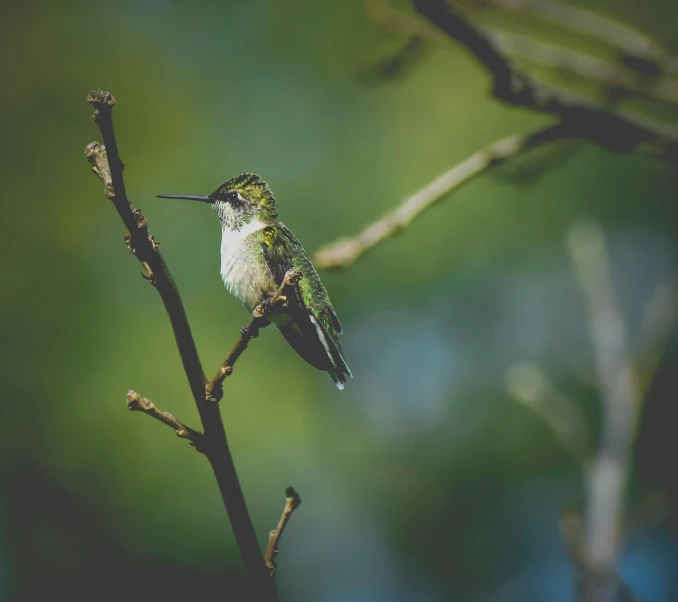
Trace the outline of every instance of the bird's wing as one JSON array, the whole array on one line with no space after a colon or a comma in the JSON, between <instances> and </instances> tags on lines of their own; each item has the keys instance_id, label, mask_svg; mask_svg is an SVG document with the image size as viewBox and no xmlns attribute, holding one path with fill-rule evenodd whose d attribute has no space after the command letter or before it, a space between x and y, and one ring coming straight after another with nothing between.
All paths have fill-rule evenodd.
<instances>
[{"instance_id":1,"label":"bird's wing","mask_svg":"<svg viewBox=\"0 0 678 602\"><path fill-rule=\"evenodd\" d=\"M288 310L295 320L289 325L279 328L284 336L301 357L316 368L329 371L338 384L345 382L345 378L350 372L342 355L337 335L341 332L341 326L318 275L300 244L288 228L282 225L264 228L262 247L264 257L276 283L280 286L287 271L295 267L302 271L302 279L294 288L294 293L288 296Z\"/></svg>"}]
</instances>

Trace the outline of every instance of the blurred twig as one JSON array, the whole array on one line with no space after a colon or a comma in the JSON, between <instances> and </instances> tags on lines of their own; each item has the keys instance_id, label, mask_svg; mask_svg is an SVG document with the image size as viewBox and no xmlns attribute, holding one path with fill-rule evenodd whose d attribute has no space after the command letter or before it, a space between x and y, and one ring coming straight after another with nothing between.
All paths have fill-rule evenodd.
<instances>
[{"instance_id":1,"label":"blurred twig","mask_svg":"<svg viewBox=\"0 0 678 602\"><path fill-rule=\"evenodd\" d=\"M627 339L626 327L616 300L603 235L597 224L585 222L573 226L568 233L568 244L584 299L587 312L597 378L603 407L601 437L596 451L587 470L587 506L585 516L584 556L587 568L596 575L613 575L618 555L625 513L626 497L635 427L639 405L636 378Z\"/></svg>"},{"instance_id":2,"label":"blurred twig","mask_svg":"<svg viewBox=\"0 0 678 602\"><path fill-rule=\"evenodd\" d=\"M617 304L602 232L596 224L585 222L574 226L568 233L568 242L586 307L594 354L596 378L602 401L602 434L593 456L589 455L587 428L579 407L561 393L532 364L516 364L507 375L507 389L521 402L535 411L551 428L565 449L578 459L583 472L587 491L584 517L576 509L566 509L561 517L561 529L577 574L578 599L584 602L597 602L601 600L632 601L637 599L615 570L623 536L666 516L666 499L658 492L646 498L638 517L626 519L626 498L635 431L643 399L655 374L669 335L678 315L678 284L671 278L656 288L646 306L640 332L639 350L634 364L627 339L626 326Z\"/></svg>"},{"instance_id":3,"label":"blurred twig","mask_svg":"<svg viewBox=\"0 0 678 602\"><path fill-rule=\"evenodd\" d=\"M517 400L537 414L551 429L564 449L568 452L582 465L588 460L591 450L591 437L584 413L577 403L558 390L535 365L527 363L520 363L513 366L506 375L506 385L508 390Z\"/></svg>"},{"instance_id":4,"label":"blurred twig","mask_svg":"<svg viewBox=\"0 0 678 602\"><path fill-rule=\"evenodd\" d=\"M561 518L561 529L577 574L578 598L583 602L637 600L615 569L623 534L665 516L666 502L662 495L651 495L641 509L641 515L631 521L626 519L626 500L634 436L642 401L653 378L672 326L678 316L678 285L672 279L658 285L647 304L642 325L638 357L634 364L627 338L626 325L617 304L602 232L595 223L583 222L572 227L568 234L569 248L586 306L594 356L596 379L602 401L602 433L594 453L590 457L586 423L577 405L562 394L532 364L516 364L507 375L507 389L520 401L535 411L551 428L561 443L580 462L586 485L586 505L584 515L574 509L566 509ZM644 379L639 386L637 372Z\"/></svg>"},{"instance_id":5,"label":"blurred twig","mask_svg":"<svg viewBox=\"0 0 678 602\"><path fill-rule=\"evenodd\" d=\"M275 586L263 559L249 515L228 444L218 404L208 399L205 389L207 383L178 290L172 276L159 251L141 211L133 207L126 193L122 172L124 167L119 155L112 120L112 109L116 100L110 93L97 90L89 93L88 100L95 109L93 117L103 136L104 146L92 142L86 149L86 155L93 166L93 170L103 181L106 195L112 202L128 230L125 237L129 249L141 263L144 269L143 275L159 292L170 320L188 381L200 416L204 432L199 438L200 448L211 464L242 558L251 580L254 594L257 600L276 601L277 597ZM190 434L184 425L165 416L163 420L181 433L181 426ZM150 407L146 411L161 420ZM133 396L132 404L138 400Z\"/></svg>"},{"instance_id":6,"label":"blurred twig","mask_svg":"<svg viewBox=\"0 0 678 602\"><path fill-rule=\"evenodd\" d=\"M341 239L322 248L315 254L314 263L317 267L324 268L346 267L371 248L408 226L416 217L439 201L446 195L479 174L498 165L513 156L544 143L568 137L568 131L560 125L544 127L528 134L518 134L507 137L472 155L434 180L422 189L409 197L394 210L369 226L359 234L353 237Z\"/></svg>"},{"instance_id":7,"label":"blurred twig","mask_svg":"<svg viewBox=\"0 0 678 602\"><path fill-rule=\"evenodd\" d=\"M591 570L587 563L585 553L585 526L580 511L570 506L562 512L559 520L561 534L566 545L571 561L577 572L576 579L576 599L582 602L640 602L617 572L613 570L608 573L599 573Z\"/></svg>"},{"instance_id":8,"label":"blurred twig","mask_svg":"<svg viewBox=\"0 0 678 602\"><path fill-rule=\"evenodd\" d=\"M292 514L301 503L301 499L299 495L292 486L286 489L286 500L283 512L277 527L269 533L269 541L264 556L265 563L270 572L271 578L274 578L277 568L275 560L279 552L278 545L283 532Z\"/></svg>"}]
</instances>

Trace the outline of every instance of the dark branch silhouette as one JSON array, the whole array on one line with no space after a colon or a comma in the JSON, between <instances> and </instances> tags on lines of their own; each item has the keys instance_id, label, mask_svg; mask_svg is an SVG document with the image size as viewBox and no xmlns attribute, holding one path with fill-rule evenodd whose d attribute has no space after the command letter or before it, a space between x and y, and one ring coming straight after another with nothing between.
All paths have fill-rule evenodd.
<instances>
[{"instance_id":1,"label":"dark branch silhouette","mask_svg":"<svg viewBox=\"0 0 678 602\"><path fill-rule=\"evenodd\" d=\"M650 149L656 157L673 164L678 164L678 140L673 132L660 131L654 126L614 112L612 108L600 106L592 101L586 101L537 84L526 74L514 68L495 44L463 15L444 0L413 0L417 11L453 39L463 45L489 73L493 79L493 93L495 97L511 105L523 107L539 112L557 115L570 130L572 136L585 139L617 152L630 152Z\"/></svg>"},{"instance_id":2,"label":"dark branch silhouette","mask_svg":"<svg viewBox=\"0 0 678 602\"><path fill-rule=\"evenodd\" d=\"M128 397L129 408L141 410L175 429L179 436L190 439L210 462L245 566L251 581L254 600L277 601L275 585L263 558L239 482L224 428L218 403L206 392L207 380L202 367L177 287L140 210L134 208L127 195L122 174L124 166L120 158L113 127L112 114L115 98L110 93L97 90L89 93L88 100L95 109L93 119L100 129L104 142L103 146L95 142L87 146L85 154L93 165L92 169L104 183L106 196L110 199L128 230L125 238L129 250L137 257L143 268L143 276L156 288L162 299L170 320L183 365L204 431L200 433L187 427L169 415L158 412L152 403L133 392ZM260 318L265 319L265 311Z\"/></svg>"}]
</instances>

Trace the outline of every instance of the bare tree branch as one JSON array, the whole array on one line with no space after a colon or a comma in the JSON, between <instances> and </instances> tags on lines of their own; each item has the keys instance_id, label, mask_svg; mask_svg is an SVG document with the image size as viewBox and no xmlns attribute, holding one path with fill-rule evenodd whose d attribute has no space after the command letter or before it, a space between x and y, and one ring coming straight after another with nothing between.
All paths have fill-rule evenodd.
<instances>
[{"instance_id":1,"label":"bare tree branch","mask_svg":"<svg viewBox=\"0 0 678 602\"><path fill-rule=\"evenodd\" d=\"M187 426L176 419L173 415L168 412L162 412L158 410L151 400L142 397L134 391L129 390L126 397L129 410L134 411L140 411L161 422L169 426L174 429L178 437L187 439L195 446L197 451L202 451L204 438L203 434Z\"/></svg>"},{"instance_id":2,"label":"bare tree branch","mask_svg":"<svg viewBox=\"0 0 678 602\"><path fill-rule=\"evenodd\" d=\"M88 100L95 109L93 119L100 129L104 142L104 146L92 142L86 149L86 156L94 165L93 170L104 182L106 195L112 202L128 230L126 237L128 247L141 263L144 269L143 275L158 291L168 313L184 368L200 417L204 431L200 448L211 464L240 551L257 599L271 601L278 600L275 586L265 565L244 499L228 444L218 404L207 399L205 387L208 381L204 374L177 287L149 231L147 222L140 210L133 207L126 193L122 173L124 167L119 155L112 120L112 109L116 99L109 93L98 90L89 93Z\"/></svg>"},{"instance_id":3,"label":"bare tree branch","mask_svg":"<svg viewBox=\"0 0 678 602\"><path fill-rule=\"evenodd\" d=\"M409 197L394 210L369 226L359 234L353 237L341 239L322 248L315 253L314 264L320 268L335 268L348 266L367 251L405 228L421 214L452 191L481 173L497 166L509 158L544 143L569 137L568 130L560 125L552 125L527 134L515 134L500 140L466 159L434 180L422 189Z\"/></svg>"},{"instance_id":4,"label":"bare tree branch","mask_svg":"<svg viewBox=\"0 0 678 602\"><path fill-rule=\"evenodd\" d=\"M265 564L269 570L271 578L273 579L277 570L276 559L279 552L278 545L283 532L292 514L301 503L301 499L299 495L292 486L286 489L286 500L283 512L280 520L276 528L269 533L269 539L267 548L264 557Z\"/></svg>"},{"instance_id":5,"label":"bare tree branch","mask_svg":"<svg viewBox=\"0 0 678 602\"><path fill-rule=\"evenodd\" d=\"M652 122L615 113L611 108L599 106L595 103L536 84L525 74L513 68L496 45L484 33L444 0L413 0L418 11L451 37L463 45L493 77L493 95L509 104L559 116L562 121L571 131L570 136L586 139L616 152L631 152L652 146L656 157L673 164L678 164L678 138L672 128L665 127Z\"/></svg>"},{"instance_id":6,"label":"bare tree branch","mask_svg":"<svg viewBox=\"0 0 678 602\"><path fill-rule=\"evenodd\" d=\"M586 474L588 488L586 518L585 551L586 565L596 573L613 574L618 555L625 512L626 497L635 427L639 405L636 379L629 350L625 323L618 308L610 273L603 235L598 226L592 223L581 223L572 227L568 234L568 243L587 311L597 375L603 407L603 421L600 442Z\"/></svg>"}]
</instances>

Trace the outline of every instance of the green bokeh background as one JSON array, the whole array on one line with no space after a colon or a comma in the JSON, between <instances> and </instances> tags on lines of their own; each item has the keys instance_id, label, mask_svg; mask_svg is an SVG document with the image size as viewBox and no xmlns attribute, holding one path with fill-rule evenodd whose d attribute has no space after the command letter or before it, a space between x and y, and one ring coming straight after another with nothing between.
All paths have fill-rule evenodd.
<instances>
[{"instance_id":1,"label":"green bokeh background","mask_svg":"<svg viewBox=\"0 0 678 602\"><path fill-rule=\"evenodd\" d=\"M84 146L98 136L85 95L95 87L111 90L118 99L115 122L129 196L142 208L178 283L206 371L216 370L248 315L224 290L218 272L219 223L207 207L154 199L157 192L207 194L230 176L246 171L262 174L277 196L282 218L309 251L364 226L455 163L497 139L548 122L547 118L499 104L488 95L489 77L454 43L433 45L401 79L369 86L355 74L401 47L404 39L376 27L359 1L73 2L6 3L0 10L3 85L0 89L2 132L2 380L0 470L0 599L29 600L60 592L79 600L177 596L224 589L223 599L235 599L242 584L239 558L208 464L166 428L125 410L124 395L131 387L194 427L198 422L165 313L155 291L140 278L138 262L125 250L122 225L82 155ZM557 529L559 512L583 498L578 470L543 422L507 395L503 376L516 361L534 361L588 412L594 432L599 422L597 391L584 380L592 365L583 309L564 242L567 229L579 219L597 219L606 235L617 289L635 344L642 311L655 286L676 271L676 170L640 155L619 155L582 143L533 154L476 179L346 271L322 275L345 329L344 350L355 377L342 393L297 357L274 330L263 333L240 360L221 406L249 509L262 542L280 514L285 486L293 483L304 499L283 540L278 579L282 600L570 600L572 572ZM676 498L676 477L667 466L675 407L676 339L671 338L642 422L631 497L632 511L652 490ZM678 544L668 516L628 541L620 571L648 602L678 600ZM600 0L578 3L633 24L678 50L678 5L669 0L646 2ZM511 20L511 28L561 42L563 33ZM579 38L567 42L604 56L609 50ZM674 105L660 114L678 119Z\"/></svg>"}]
</instances>

